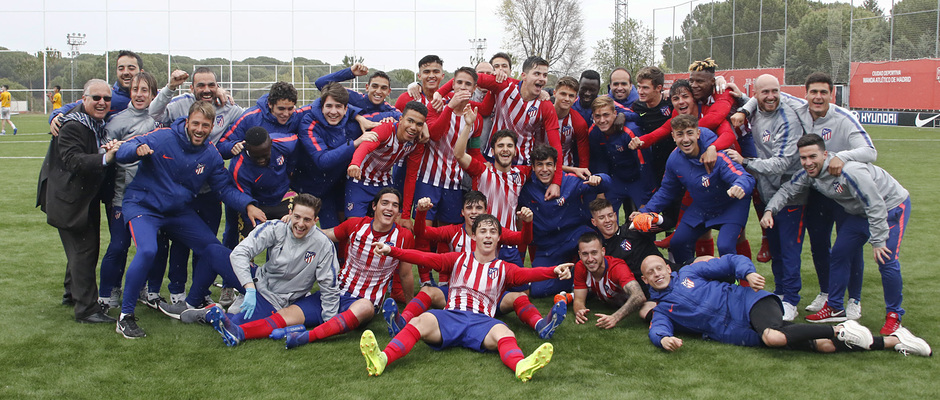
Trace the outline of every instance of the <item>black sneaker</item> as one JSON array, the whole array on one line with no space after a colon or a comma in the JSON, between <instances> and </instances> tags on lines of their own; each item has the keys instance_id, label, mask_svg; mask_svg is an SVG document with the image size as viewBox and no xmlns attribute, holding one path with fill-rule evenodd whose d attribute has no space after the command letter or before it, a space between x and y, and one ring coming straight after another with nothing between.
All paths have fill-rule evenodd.
<instances>
[{"instance_id":1,"label":"black sneaker","mask_svg":"<svg viewBox=\"0 0 940 400\"><path fill-rule=\"evenodd\" d=\"M145 332L138 326L136 322L138 319L132 314L127 314L119 319L116 326L116 331L128 339L133 339L146 337Z\"/></svg>"},{"instance_id":2,"label":"black sneaker","mask_svg":"<svg viewBox=\"0 0 940 400\"><path fill-rule=\"evenodd\" d=\"M166 302L165 298L161 296L156 296L158 297L153 298L147 295L140 298L140 302L153 309L158 310L160 302Z\"/></svg>"}]
</instances>

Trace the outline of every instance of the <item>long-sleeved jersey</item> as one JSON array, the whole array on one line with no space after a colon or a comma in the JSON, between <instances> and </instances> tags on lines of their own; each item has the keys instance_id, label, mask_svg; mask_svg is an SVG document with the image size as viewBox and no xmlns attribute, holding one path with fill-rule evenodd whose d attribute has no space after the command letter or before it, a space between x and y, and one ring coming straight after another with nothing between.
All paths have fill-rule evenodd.
<instances>
[{"instance_id":1,"label":"long-sleeved jersey","mask_svg":"<svg viewBox=\"0 0 940 400\"><path fill-rule=\"evenodd\" d=\"M526 181L531 173L531 167L521 165L512 167L506 172L500 172L492 164L483 162L473 158L467 170L468 175L472 178L474 188L484 194L488 200L488 213L495 216L503 227L512 230L516 230L515 215L519 196Z\"/></svg>"},{"instance_id":2,"label":"long-sleeved jersey","mask_svg":"<svg viewBox=\"0 0 940 400\"><path fill-rule=\"evenodd\" d=\"M296 152L297 158L296 169L292 177L292 186L299 192L322 196L328 192L335 189L335 185L345 181L347 168L356 149L354 142L362 133L360 126L355 120L358 109L348 105L346 113L337 125L329 125L322 112L321 100L317 99L311 104L302 108L302 116L298 133L300 145Z\"/></svg>"},{"instance_id":3,"label":"long-sleeved jersey","mask_svg":"<svg viewBox=\"0 0 940 400\"><path fill-rule=\"evenodd\" d=\"M746 194L753 192L755 182L754 178L721 151L711 173L707 173L705 167L699 160L698 156L690 158L676 148L667 161L666 171L660 188L639 212L660 212L673 202L681 198L684 192L688 191L693 200L683 216L682 223L695 227L704 223L707 228L725 223L733 223L744 226L747 220L749 197L735 199L728 196L727 191L731 186L740 186ZM699 140L699 148L704 149L712 143L707 139L716 137L704 128L699 128L703 133Z\"/></svg>"},{"instance_id":4,"label":"long-sleeved jersey","mask_svg":"<svg viewBox=\"0 0 940 400\"><path fill-rule=\"evenodd\" d=\"M584 168L588 168L590 160L591 151L588 138L589 127L579 113L570 110L566 116L559 119L559 128L562 151L562 157L563 165L568 166Z\"/></svg>"},{"instance_id":5,"label":"long-sleeved jersey","mask_svg":"<svg viewBox=\"0 0 940 400\"><path fill-rule=\"evenodd\" d=\"M733 145L736 139L733 131L726 131L723 129L719 129L722 123L727 123L728 116L735 102L729 91L726 91L720 94L713 94L704 102L699 102L699 119L698 123L700 127L707 128L721 135L718 140L714 144L718 150L725 149ZM644 143L643 147L648 147L672 134L671 118L658 128L640 137ZM678 115L678 111L673 110L672 115L674 117Z\"/></svg>"},{"instance_id":6,"label":"long-sleeved jersey","mask_svg":"<svg viewBox=\"0 0 940 400\"><path fill-rule=\"evenodd\" d=\"M591 230L587 228L582 210L584 206L582 198L586 194L592 193L596 194L605 192L610 182L610 177L605 174L596 174L602 178L602 182L596 186L591 186L572 174L566 174L562 180L560 197L547 201L543 198L548 187L533 176L523 187L519 199L519 205L530 208L534 213L533 225L534 237L533 242L539 250L550 254L556 251L564 251L570 248L569 244L577 245L577 238L582 234Z\"/></svg>"},{"instance_id":7,"label":"long-sleeved jersey","mask_svg":"<svg viewBox=\"0 0 940 400\"><path fill-rule=\"evenodd\" d=\"M235 144L245 139L246 132L253 127L260 126L266 130L274 143L280 142L284 147L285 153L288 157L289 165L292 165L293 152L297 142L297 136L303 114L303 108L297 108L285 124L280 124L272 113L268 105L268 94L264 94L257 100L256 104L244 112L219 139L216 145L224 160L234 157L231 151Z\"/></svg>"},{"instance_id":8,"label":"long-sleeved jersey","mask_svg":"<svg viewBox=\"0 0 940 400\"><path fill-rule=\"evenodd\" d=\"M147 109L139 110L133 107L129 107L113 116L105 125L106 136L108 140L116 140L125 141L133 137L145 134L162 126L150 116ZM121 207L124 197L124 193L127 186L133 179L137 172L138 162L128 163L118 163L115 178L114 197L111 204L116 207Z\"/></svg>"},{"instance_id":9,"label":"long-sleeved jersey","mask_svg":"<svg viewBox=\"0 0 940 400\"><path fill-rule=\"evenodd\" d=\"M131 218L140 215L162 215L173 214L189 208L191 203L206 183L228 206L240 211L255 200L236 189L231 173L224 169L223 161L215 147L207 143L197 146L192 145L186 132L185 119L179 119L168 128L162 128L145 135L134 137L122 145L116 155L117 162L130 163L140 160L137 174L132 182L126 187L123 213ZM144 157L137 156L137 147L147 144L154 153Z\"/></svg>"},{"instance_id":10,"label":"long-sleeved jersey","mask_svg":"<svg viewBox=\"0 0 940 400\"><path fill-rule=\"evenodd\" d=\"M174 91L165 86L154 99L150 108L153 112L152 117L166 126L168 126L179 118L188 117L189 109L196 100L194 95L188 92L174 97ZM236 104L229 102L221 107L215 106L215 119L213 128L208 138L209 142L216 144L222 136L240 116L244 113L244 109ZM156 110L163 110L163 113L157 113Z\"/></svg>"},{"instance_id":11,"label":"long-sleeved jersey","mask_svg":"<svg viewBox=\"0 0 940 400\"><path fill-rule=\"evenodd\" d=\"M358 108L358 114L371 121L378 122L387 117L391 117L397 120L401 117L402 113L397 109L383 99L382 103L378 104L373 103L366 95L348 88L349 98L348 103ZM349 67L323 76L314 81L318 90L322 90L328 83L335 82L342 82L356 78Z\"/></svg>"},{"instance_id":12,"label":"long-sleeved jersey","mask_svg":"<svg viewBox=\"0 0 940 400\"><path fill-rule=\"evenodd\" d=\"M553 267L523 268L497 258L487 262L479 262L472 252L458 252L439 254L403 249L392 247L389 256L394 257L406 262L429 267L440 272L449 274L449 294L446 310L468 311L493 317L499 305L500 296L508 288L532 282L555 278Z\"/></svg>"},{"instance_id":13,"label":"long-sleeved jersey","mask_svg":"<svg viewBox=\"0 0 940 400\"><path fill-rule=\"evenodd\" d=\"M284 141L272 143L270 158L268 166L261 166L255 163L244 151L229 163L229 167L234 179L236 186L239 190L255 199L261 206L273 206L280 203L290 188L290 170L287 159L292 152L293 145L296 140L296 135L287 145Z\"/></svg>"},{"instance_id":14,"label":"long-sleeved jersey","mask_svg":"<svg viewBox=\"0 0 940 400\"><path fill-rule=\"evenodd\" d=\"M783 185L768 203L766 209L775 214L779 211L795 197L808 191L811 186L827 197L836 201L850 214L868 217L871 236L870 241L873 247L884 247L889 235L889 227L886 220L888 211L900 205L909 197L909 192L883 169L870 163L846 162L839 177L828 174L828 165L834 155L830 153L817 178L812 178L804 171L799 172L788 182Z\"/></svg>"},{"instance_id":15,"label":"long-sleeved jersey","mask_svg":"<svg viewBox=\"0 0 940 400\"><path fill-rule=\"evenodd\" d=\"M321 296L322 317L324 321L330 319L337 313L339 304L339 283L338 279L339 265L334 245L324 233L314 226L303 239L296 238L291 231L290 224L276 219L259 225L241 242L232 250L230 261L241 286L253 282L250 268L253 258L267 250L266 262L257 268L254 283L259 294L277 309L285 308L295 301L309 295L314 283L318 283Z\"/></svg>"},{"instance_id":16,"label":"long-sleeved jersey","mask_svg":"<svg viewBox=\"0 0 940 400\"><path fill-rule=\"evenodd\" d=\"M603 132L595 125L591 126L589 136L591 155L589 168L592 173L606 173L622 182L633 182L644 178L651 179L652 170L647 167L647 162L650 157L650 151L646 149L631 150L628 145L632 139L638 135L639 128L635 123L627 121L624 125L622 132L615 132L609 135Z\"/></svg>"},{"instance_id":17,"label":"long-sleeved jersey","mask_svg":"<svg viewBox=\"0 0 940 400\"><path fill-rule=\"evenodd\" d=\"M765 203L770 200L782 184L788 180L801 169L797 145L798 140L803 134L803 128L795 112L788 106L780 105L776 110L769 112L760 110L751 115L750 122L757 154L757 158L746 158L743 164L746 170L753 173L757 181L757 186L761 199ZM796 204L801 204L804 199L794 199Z\"/></svg>"},{"instance_id":18,"label":"long-sleeved jersey","mask_svg":"<svg viewBox=\"0 0 940 400\"><path fill-rule=\"evenodd\" d=\"M747 257L739 255L725 255L721 257L692 264L672 273L669 285L662 290L650 289L651 301L657 302L648 334L651 341L656 347L662 347L661 340L665 337L674 336L676 330L687 332L700 333L704 339L743 346L758 346L762 345L761 334L755 331L750 324L750 310L756 302L765 297L776 297L772 293L762 290L756 292L750 288L737 285L720 280L731 277L744 281L749 273L756 272L754 266Z\"/></svg>"},{"instance_id":19,"label":"long-sleeved jersey","mask_svg":"<svg viewBox=\"0 0 940 400\"><path fill-rule=\"evenodd\" d=\"M479 76L478 85L496 94L495 100L493 133L505 129L509 129L517 134L518 141L516 147L518 153L515 163L529 165L530 153L536 143L543 139L559 153L555 160L561 160L562 152L558 124L558 118L552 103L547 100L543 101L536 98L529 101L524 100L521 91L522 82L515 83L511 80L507 79L500 83L496 82L494 77L484 74ZM554 184L559 184L562 175L561 162L556 162L556 172Z\"/></svg>"},{"instance_id":20,"label":"long-sleeved jersey","mask_svg":"<svg viewBox=\"0 0 940 400\"><path fill-rule=\"evenodd\" d=\"M445 104L441 112L429 126L430 140L426 145L417 172L419 181L437 187L453 190L461 189L460 183L463 173L455 157L453 151L460 131L464 124L464 117L453 112L449 105ZM482 126L482 118L478 118L474 121L473 130L469 141L478 140ZM482 158L478 149L467 149L468 154L474 157Z\"/></svg>"}]
</instances>

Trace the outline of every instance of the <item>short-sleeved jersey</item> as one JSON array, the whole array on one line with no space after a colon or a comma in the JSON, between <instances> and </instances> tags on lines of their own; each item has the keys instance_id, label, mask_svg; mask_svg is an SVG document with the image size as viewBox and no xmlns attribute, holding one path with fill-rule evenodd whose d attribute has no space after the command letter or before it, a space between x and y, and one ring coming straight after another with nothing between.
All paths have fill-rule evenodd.
<instances>
[{"instance_id":1,"label":"short-sleeved jersey","mask_svg":"<svg viewBox=\"0 0 940 400\"><path fill-rule=\"evenodd\" d=\"M578 261L575 265L574 270L574 289L589 289L602 300L607 303L621 305L625 303L627 299L627 294L623 289L629 282L637 280L624 261L611 256L604 256L605 265L602 277L600 279L596 278L588 271L582 261Z\"/></svg>"},{"instance_id":2,"label":"short-sleeved jersey","mask_svg":"<svg viewBox=\"0 0 940 400\"><path fill-rule=\"evenodd\" d=\"M590 155L588 136L589 127L585 122L581 115L576 112L570 112L563 118L559 118L559 129L562 151L562 157L563 165L570 166L587 168Z\"/></svg>"},{"instance_id":3,"label":"short-sleeved jersey","mask_svg":"<svg viewBox=\"0 0 940 400\"><path fill-rule=\"evenodd\" d=\"M7 108L11 107L11 94L7 91L3 91L5 92L0 93L0 107L4 107Z\"/></svg>"},{"instance_id":4,"label":"short-sleeved jersey","mask_svg":"<svg viewBox=\"0 0 940 400\"><path fill-rule=\"evenodd\" d=\"M428 142L421 160L418 172L418 181L437 187L454 190L460 189L460 183L463 173L454 156L454 148L457 140L458 134L464 123L463 116L455 113L446 105L443 112L438 116L436 121L431 125L431 129L435 129L435 125L441 124L442 137L435 139L432 131L432 140ZM478 137L482 128L482 118L478 118L474 122L472 137Z\"/></svg>"},{"instance_id":5,"label":"short-sleeved jersey","mask_svg":"<svg viewBox=\"0 0 940 400\"><path fill-rule=\"evenodd\" d=\"M513 166L508 172L500 172L492 164L486 163L473 159L467 171L473 180L473 187L483 193L488 198L488 212L496 217L504 228L516 230L515 213L518 202L518 198L523 186L531 172L531 166Z\"/></svg>"},{"instance_id":6,"label":"short-sleeved jersey","mask_svg":"<svg viewBox=\"0 0 940 400\"><path fill-rule=\"evenodd\" d=\"M388 256L378 256L374 254L372 243L379 242L398 247L407 248L413 248L413 235L408 231L396 224L389 232L377 232L372 229L372 217L352 217L334 228L334 234L337 238L346 243L346 261L340 273L340 289L345 292L356 297L368 299L375 305L379 305L391 279L393 274L399 267L399 260Z\"/></svg>"},{"instance_id":7,"label":"short-sleeved jersey","mask_svg":"<svg viewBox=\"0 0 940 400\"><path fill-rule=\"evenodd\" d=\"M52 105L53 109L57 109L62 107L62 98L61 93L55 93L52 97Z\"/></svg>"}]
</instances>

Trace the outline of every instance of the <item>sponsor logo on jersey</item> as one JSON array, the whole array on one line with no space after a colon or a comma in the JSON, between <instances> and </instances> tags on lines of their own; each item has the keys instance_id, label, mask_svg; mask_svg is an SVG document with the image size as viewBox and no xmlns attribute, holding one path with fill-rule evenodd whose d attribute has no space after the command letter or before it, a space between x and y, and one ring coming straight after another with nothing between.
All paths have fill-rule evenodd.
<instances>
[{"instance_id":1,"label":"sponsor logo on jersey","mask_svg":"<svg viewBox=\"0 0 940 400\"><path fill-rule=\"evenodd\" d=\"M701 179L703 188L704 187L709 187L710 185L710 181L708 176L703 176Z\"/></svg>"},{"instance_id":2,"label":"sponsor logo on jersey","mask_svg":"<svg viewBox=\"0 0 940 400\"><path fill-rule=\"evenodd\" d=\"M833 185L833 190L837 193L843 193L844 189L844 187L838 182L834 182Z\"/></svg>"},{"instance_id":3,"label":"sponsor logo on jersey","mask_svg":"<svg viewBox=\"0 0 940 400\"><path fill-rule=\"evenodd\" d=\"M695 286L694 282L689 279L690 278L685 278L682 282L681 284L689 289L695 288L693 287Z\"/></svg>"},{"instance_id":4,"label":"sponsor logo on jersey","mask_svg":"<svg viewBox=\"0 0 940 400\"><path fill-rule=\"evenodd\" d=\"M487 273L488 278L491 279L496 279L498 275L498 268L496 267L489 267Z\"/></svg>"},{"instance_id":5,"label":"sponsor logo on jersey","mask_svg":"<svg viewBox=\"0 0 940 400\"><path fill-rule=\"evenodd\" d=\"M201 175L204 171L205 167L205 165L201 163L199 164L198 164L195 170L195 172L197 175Z\"/></svg>"},{"instance_id":6,"label":"sponsor logo on jersey","mask_svg":"<svg viewBox=\"0 0 940 400\"><path fill-rule=\"evenodd\" d=\"M821 137L825 140L827 141L831 139L832 134L832 130L829 128L824 128L821 132Z\"/></svg>"},{"instance_id":7,"label":"sponsor logo on jersey","mask_svg":"<svg viewBox=\"0 0 940 400\"><path fill-rule=\"evenodd\" d=\"M283 155L280 155L276 160L277 165L279 166L284 165L285 160Z\"/></svg>"},{"instance_id":8,"label":"sponsor logo on jersey","mask_svg":"<svg viewBox=\"0 0 940 400\"><path fill-rule=\"evenodd\" d=\"M528 109L526 115L530 118L535 118L538 112L538 108L534 105L531 105Z\"/></svg>"},{"instance_id":9,"label":"sponsor logo on jersey","mask_svg":"<svg viewBox=\"0 0 940 400\"><path fill-rule=\"evenodd\" d=\"M771 139L771 132L768 130L764 130L762 133L761 137L763 142L769 142Z\"/></svg>"},{"instance_id":10,"label":"sponsor logo on jersey","mask_svg":"<svg viewBox=\"0 0 940 400\"><path fill-rule=\"evenodd\" d=\"M632 245L631 244L627 239L623 240L620 246L623 250L628 251L629 251L632 249Z\"/></svg>"},{"instance_id":11,"label":"sponsor logo on jersey","mask_svg":"<svg viewBox=\"0 0 940 400\"><path fill-rule=\"evenodd\" d=\"M307 263L311 263L314 258L316 254L315 252L311 251L307 251L305 254L304 258L304 262Z\"/></svg>"},{"instance_id":12,"label":"sponsor logo on jersey","mask_svg":"<svg viewBox=\"0 0 940 400\"><path fill-rule=\"evenodd\" d=\"M224 116L220 114L216 116L216 126L223 126L224 122Z\"/></svg>"}]
</instances>

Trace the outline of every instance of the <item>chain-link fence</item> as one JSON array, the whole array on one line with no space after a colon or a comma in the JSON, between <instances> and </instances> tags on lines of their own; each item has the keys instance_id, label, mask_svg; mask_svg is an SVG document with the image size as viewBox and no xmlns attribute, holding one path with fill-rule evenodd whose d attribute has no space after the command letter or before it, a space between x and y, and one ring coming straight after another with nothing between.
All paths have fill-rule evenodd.
<instances>
[{"instance_id":1,"label":"chain-link fence","mask_svg":"<svg viewBox=\"0 0 940 400\"><path fill-rule=\"evenodd\" d=\"M892 1L889 9L883 11L875 0L821 3L802 0L694 0L670 7L658 8L653 11L652 23L657 39L655 47L651 49L668 72L683 72L692 61L712 57L722 69L767 68L786 68L786 84L799 84L810 72L821 71L830 73L837 82L848 82L850 62L863 61L899 60L940 57L940 0L910 0Z\"/></svg>"}]
</instances>

